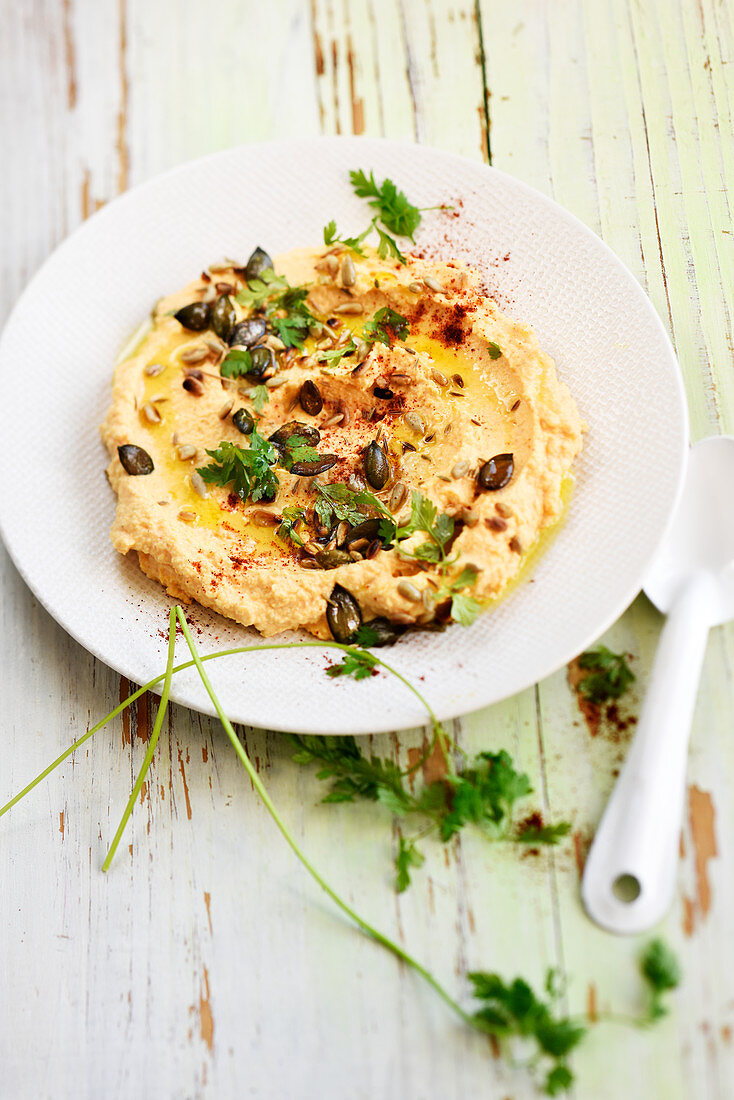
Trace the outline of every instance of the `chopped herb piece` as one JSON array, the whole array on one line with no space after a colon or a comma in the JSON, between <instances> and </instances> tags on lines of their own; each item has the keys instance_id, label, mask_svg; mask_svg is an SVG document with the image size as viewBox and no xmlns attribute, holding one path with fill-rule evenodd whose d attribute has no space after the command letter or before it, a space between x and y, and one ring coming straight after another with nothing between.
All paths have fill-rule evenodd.
<instances>
[{"instance_id":1,"label":"chopped herb piece","mask_svg":"<svg viewBox=\"0 0 734 1100\"><path fill-rule=\"evenodd\" d=\"M265 405L269 402L270 396L269 391L265 385L255 385L249 392L248 396L252 401L254 409L257 413L261 413Z\"/></svg>"},{"instance_id":2,"label":"chopped herb piece","mask_svg":"<svg viewBox=\"0 0 734 1100\"><path fill-rule=\"evenodd\" d=\"M252 359L249 350L245 349L236 348L228 352L220 366L220 372L223 377L234 379L242 377L250 373L252 366Z\"/></svg>"},{"instance_id":3,"label":"chopped herb piece","mask_svg":"<svg viewBox=\"0 0 734 1100\"><path fill-rule=\"evenodd\" d=\"M681 972L678 960L670 947L660 938L654 938L647 946L640 961L640 972L650 988L650 1002L646 1018L648 1022L654 1022L667 1014L668 1010L662 1000L663 994L675 988L680 984Z\"/></svg>"},{"instance_id":4,"label":"chopped herb piece","mask_svg":"<svg viewBox=\"0 0 734 1100\"><path fill-rule=\"evenodd\" d=\"M237 294L237 301L250 310L262 311L271 329L275 331L286 347L301 347L305 341L309 328L316 320L307 304L309 286L291 286L285 277L277 275L270 269L265 269L259 278L250 280L249 285Z\"/></svg>"},{"instance_id":5,"label":"chopped herb piece","mask_svg":"<svg viewBox=\"0 0 734 1100\"><path fill-rule=\"evenodd\" d=\"M396 340L405 340L409 331L407 319L403 316L388 307L383 307L377 310L372 319L363 326L363 338L372 344L379 342L389 347Z\"/></svg>"},{"instance_id":6,"label":"chopped herb piece","mask_svg":"<svg viewBox=\"0 0 734 1100\"><path fill-rule=\"evenodd\" d=\"M341 662L330 666L327 670L327 675L333 678L341 676L352 676L356 681L370 677L378 662L371 653L358 651L346 653Z\"/></svg>"},{"instance_id":7,"label":"chopped herb piece","mask_svg":"<svg viewBox=\"0 0 734 1100\"><path fill-rule=\"evenodd\" d=\"M274 499L279 487L278 477L271 468L278 458L278 452L264 437L254 430L247 438L250 447L244 449L228 441L222 441L217 449L206 451L214 462L197 470L205 482L225 487L231 484L235 492L244 503L249 499L255 502L264 498L270 500Z\"/></svg>"},{"instance_id":8,"label":"chopped herb piece","mask_svg":"<svg viewBox=\"0 0 734 1100\"><path fill-rule=\"evenodd\" d=\"M361 245L372 229L374 225L374 221L370 223L367 229L360 235L356 237L343 237L338 234L336 223L333 219L324 228L324 243L328 246L337 243L344 244L346 247L360 255L364 256L364 251Z\"/></svg>"},{"instance_id":9,"label":"chopped herb piece","mask_svg":"<svg viewBox=\"0 0 734 1100\"><path fill-rule=\"evenodd\" d=\"M304 546L304 541L296 530L297 525L306 520L306 514L304 510L295 506L291 506L283 509L280 525L276 533L284 542L289 540L299 547Z\"/></svg>"},{"instance_id":10,"label":"chopped herb piece","mask_svg":"<svg viewBox=\"0 0 734 1100\"><path fill-rule=\"evenodd\" d=\"M351 338L348 342L340 346L327 350L323 350L317 353L317 359L321 362L328 362L333 366L337 366L345 356L349 356L355 351L357 346L354 340Z\"/></svg>"},{"instance_id":11,"label":"chopped herb piece","mask_svg":"<svg viewBox=\"0 0 734 1100\"><path fill-rule=\"evenodd\" d=\"M589 670L589 674L581 678L577 685L577 691L592 702L600 704L609 700L621 697L635 680L635 676L629 667L624 654L615 654L605 646L601 645L584 653L577 659L580 669Z\"/></svg>"},{"instance_id":12,"label":"chopped herb piece","mask_svg":"<svg viewBox=\"0 0 734 1100\"><path fill-rule=\"evenodd\" d=\"M425 858L417 848L414 841L410 840L406 841L401 835L399 839L399 848L395 858L396 873L395 886L396 892L403 893L411 883L410 872L410 867L419 868L423 865Z\"/></svg>"},{"instance_id":13,"label":"chopped herb piece","mask_svg":"<svg viewBox=\"0 0 734 1100\"><path fill-rule=\"evenodd\" d=\"M347 485L340 483L321 484L315 481L313 486L319 498L314 507L321 522L326 526L331 526L334 521L344 521L352 525L360 524L371 514L378 514L385 525L380 533L386 542L391 541L395 534L395 525L391 514L377 497L368 491L353 491Z\"/></svg>"},{"instance_id":14,"label":"chopped herb piece","mask_svg":"<svg viewBox=\"0 0 734 1100\"><path fill-rule=\"evenodd\" d=\"M490 359L495 360L501 357L503 353L500 347L495 343L491 341L487 341L487 349Z\"/></svg>"}]
</instances>

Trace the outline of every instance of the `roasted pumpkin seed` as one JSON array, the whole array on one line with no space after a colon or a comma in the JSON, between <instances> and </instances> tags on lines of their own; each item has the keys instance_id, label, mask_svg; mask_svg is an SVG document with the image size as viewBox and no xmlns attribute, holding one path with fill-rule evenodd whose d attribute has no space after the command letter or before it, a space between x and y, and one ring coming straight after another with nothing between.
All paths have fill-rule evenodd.
<instances>
[{"instance_id":1,"label":"roasted pumpkin seed","mask_svg":"<svg viewBox=\"0 0 734 1100\"><path fill-rule=\"evenodd\" d=\"M154 468L154 464L152 459L148 453L142 448L136 445L129 444L125 444L118 447L118 457L123 468L130 476L138 476L147 475L153 472Z\"/></svg>"}]
</instances>

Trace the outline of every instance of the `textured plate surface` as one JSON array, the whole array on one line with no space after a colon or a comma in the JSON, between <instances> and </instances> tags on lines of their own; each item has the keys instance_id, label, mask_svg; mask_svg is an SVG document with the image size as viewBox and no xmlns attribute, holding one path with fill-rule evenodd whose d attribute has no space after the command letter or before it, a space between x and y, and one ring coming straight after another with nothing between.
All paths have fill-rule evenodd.
<instances>
[{"instance_id":1,"label":"textured plate surface","mask_svg":"<svg viewBox=\"0 0 734 1100\"><path fill-rule=\"evenodd\" d=\"M413 636L381 655L420 686L441 718L453 717L508 696L542 679L586 647L621 613L639 589L677 498L685 461L688 414L673 349L652 306L630 273L588 229L554 203L499 171L429 148L378 140L338 138L243 146L191 163L130 191L91 218L54 253L21 296L0 342L1 418L7 471L0 490L0 528L8 550L31 589L60 624L91 652L137 684L164 670L169 598L108 543L115 503L103 473L107 458L96 431L108 404L112 366L120 348L159 297L184 284L206 265L224 255L245 258L257 243L272 253L319 242L330 217L346 232L362 230L367 207L350 192L348 171L359 166L393 178L419 206L456 203L454 213L427 212L416 242L429 254L458 257L483 269L500 307L534 326L544 349L552 355L589 425L567 520L527 581L471 627ZM230 717L259 727L327 733L374 732L421 724L426 714L406 687L387 675L361 682L328 680L323 671L335 651L288 649L221 659L208 669ZM202 651L258 643L258 635L199 607L188 612ZM27 410L29 350L37 346L39 318L46 338L44 414ZM212 711L194 672L188 670L174 679L173 699L196 709ZM13 457L28 454L43 429L43 445L27 473ZM185 660L185 643L178 641L177 658Z\"/></svg>"}]
</instances>

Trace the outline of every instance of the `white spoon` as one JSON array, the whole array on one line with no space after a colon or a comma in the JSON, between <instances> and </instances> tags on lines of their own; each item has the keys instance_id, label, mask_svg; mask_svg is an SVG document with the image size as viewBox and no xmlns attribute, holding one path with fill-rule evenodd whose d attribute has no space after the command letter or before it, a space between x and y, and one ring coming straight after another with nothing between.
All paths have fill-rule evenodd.
<instances>
[{"instance_id":1,"label":"white spoon","mask_svg":"<svg viewBox=\"0 0 734 1100\"><path fill-rule=\"evenodd\" d=\"M590 850L582 881L582 899L591 918L610 931L627 934L647 930L664 916L671 902L676 880L680 832L684 805L686 764L690 727L709 628L734 618L734 437L711 437L691 448L684 489L670 528L647 577L643 591L666 617L633 743Z\"/></svg>"}]
</instances>

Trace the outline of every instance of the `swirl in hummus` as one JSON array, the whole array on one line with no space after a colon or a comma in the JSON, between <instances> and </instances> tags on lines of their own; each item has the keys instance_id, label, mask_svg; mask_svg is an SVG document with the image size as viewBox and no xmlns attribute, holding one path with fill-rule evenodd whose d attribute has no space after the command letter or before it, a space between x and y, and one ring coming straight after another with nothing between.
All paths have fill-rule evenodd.
<instances>
[{"instance_id":1,"label":"swirl in hummus","mask_svg":"<svg viewBox=\"0 0 734 1100\"><path fill-rule=\"evenodd\" d=\"M318 636L352 640L360 623L377 621L373 636L385 640L405 626L470 620L477 609L502 593L543 529L557 522L563 510L563 484L581 447L583 427L574 400L530 328L502 314L484 290L480 273L463 265L407 257L407 264L337 249L299 249L277 257L272 270L268 256L258 248L246 266L215 264L187 287L157 303L149 332L115 371L112 403L101 432L111 457L107 475L119 500L111 540L121 554L136 551L141 568L177 599L194 600L268 636L299 626ZM225 454L253 457L256 444L264 481L226 483ZM293 301L297 324L289 325ZM287 287L304 289L288 298Z\"/></svg>"}]
</instances>

